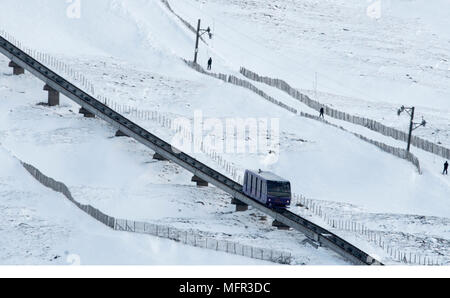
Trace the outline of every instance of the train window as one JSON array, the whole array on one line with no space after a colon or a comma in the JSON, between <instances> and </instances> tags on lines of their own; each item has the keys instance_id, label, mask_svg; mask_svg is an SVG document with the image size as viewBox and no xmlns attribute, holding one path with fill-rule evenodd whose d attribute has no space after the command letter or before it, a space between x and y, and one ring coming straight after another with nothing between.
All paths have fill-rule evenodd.
<instances>
[{"instance_id":1,"label":"train window","mask_svg":"<svg viewBox=\"0 0 450 298\"><path fill-rule=\"evenodd\" d=\"M244 182L245 190L249 189L248 188L248 172L246 172L244 178Z\"/></svg>"},{"instance_id":2,"label":"train window","mask_svg":"<svg viewBox=\"0 0 450 298\"><path fill-rule=\"evenodd\" d=\"M290 183L288 182L272 181L268 181L267 184L267 191L269 195L274 196L285 197L289 197L291 194Z\"/></svg>"},{"instance_id":3,"label":"train window","mask_svg":"<svg viewBox=\"0 0 450 298\"><path fill-rule=\"evenodd\" d=\"M264 193L263 190L263 182L264 181L260 180L260 196Z\"/></svg>"},{"instance_id":4,"label":"train window","mask_svg":"<svg viewBox=\"0 0 450 298\"><path fill-rule=\"evenodd\" d=\"M253 174L252 177L252 192L250 192L254 195L256 195L256 178Z\"/></svg>"},{"instance_id":5,"label":"train window","mask_svg":"<svg viewBox=\"0 0 450 298\"><path fill-rule=\"evenodd\" d=\"M261 192L260 185L260 179L258 178L256 178L256 184L257 182L256 189L256 196L259 197Z\"/></svg>"},{"instance_id":6,"label":"train window","mask_svg":"<svg viewBox=\"0 0 450 298\"><path fill-rule=\"evenodd\" d=\"M250 173L249 176L250 174L250 186L249 193L252 193L253 189L253 177Z\"/></svg>"}]
</instances>

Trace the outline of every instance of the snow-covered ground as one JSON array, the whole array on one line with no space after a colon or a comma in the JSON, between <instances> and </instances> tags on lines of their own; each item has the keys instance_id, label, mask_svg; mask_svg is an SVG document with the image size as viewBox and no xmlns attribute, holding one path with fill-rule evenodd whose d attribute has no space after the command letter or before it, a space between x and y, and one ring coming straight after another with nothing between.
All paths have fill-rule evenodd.
<instances>
[{"instance_id":1,"label":"snow-covered ground","mask_svg":"<svg viewBox=\"0 0 450 298\"><path fill-rule=\"evenodd\" d=\"M67 100L59 108L50 108L37 105L34 94L45 94L40 91L41 83L28 74L16 81L15 77L9 76L8 95L2 96L2 129L1 133L3 145L24 161L31 163L48 175L64 182L79 201L90 204L112 216L131 220L162 223L185 229L191 229L214 238L232 240L240 243L292 252L295 264L346 264L342 259L325 249L316 250L307 244L300 243L306 238L297 232L279 231L271 225L270 219L253 210L243 213L234 213L234 206L230 204L231 197L213 187L200 189L190 182L192 175L178 166L165 162L152 161L153 152L132 140L125 138L113 138L115 131L102 121L94 119L86 119L74 112L76 106ZM160 128L151 125L149 129L160 135L164 135ZM25 85L27 91L21 91Z\"/></svg>"},{"instance_id":2,"label":"snow-covered ground","mask_svg":"<svg viewBox=\"0 0 450 298\"><path fill-rule=\"evenodd\" d=\"M429 127L415 131L417 135L450 146L450 125L448 117L450 113L450 94L448 87L450 79L450 22L446 13L450 8L450 2L446 0L429 1L423 0L383 0L379 1L349 0L330 1L310 0L295 1L285 0L238 1L218 0L171 0L170 3L174 10L193 25L200 17L204 25L213 27L214 35L209 48L204 48L199 57L205 61L210 55L218 61L234 69L244 66L260 74L283 79L323 103L347 112L373 119L404 130L408 130L408 120L404 117L398 117L396 111L401 105L416 106L418 121L422 116L428 121ZM366 10L376 2L380 3L380 18L373 18Z\"/></svg>"},{"instance_id":3,"label":"snow-covered ground","mask_svg":"<svg viewBox=\"0 0 450 298\"><path fill-rule=\"evenodd\" d=\"M82 1L81 19L68 19L64 1L31 1L27 3L7 0L0 14L0 26L30 47L53 54L90 79L96 86L96 92L117 102L145 110L156 110L192 119L196 110L201 110L205 118L280 118L280 145L278 163L265 165L258 154L224 154L225 158L234 163L241 172L248 167L269 169L291 180L294 192L323 201L336 216L356 220L382 232L390 231L401 247L411 246L419 253L442 253L447 256L450 179L439 174L443 160L424 152L417 152L423 166L423 175L419 175L411 164L381 151L348 133L316 121L300 118L278 108L245 89L234 87L191 70L179 58L192 59L194 36L159 0L112 0ZM372 118L397 127L405 128L407 119L398 119L395 113L398 104L415 104L433 127L440 130L437 138L429 128L416 131L433 141L438 138L444 144L449 144L448 65L444 63L419 71L424 66L449 57L448 32L430 26L447 20L435 14L433 23L426 23L429 14L414 16L402 13L401 9L423 5L424 1L383 1L382 18L377 21L366 16L367 1L286 1L212 1L171 0L174 10L193 24L201 17L205 26L211 25L215 35L209 46L201 45L200 62L214 57L214 71L236 75L241 65L270 76L281 78L315 96L314 79L317 71L317 99L342 110ZM100 120L81 118L76 105L63 98L61 107L51 108L35 105L46 98L41 83L28 74L20 77L10 77L6 57L0 58L0 143L21 159L34 165L50 176L67 184L77 198L118 217L166 223L179 227L198 229L214 236L294 252L298 264L344 264L340 258L323 249L315 250L301 243L304 237L298 233L275 230L268 219L253 211L235 214L228 196L214 188L199 189L190 184L190 174L170 163L151 161L151 151L129 139L112 137L116 131ZM169 142L174 134L150 121L139 120L139 124ZM405 145L366 130L348 125L352 130L400 147ZM372 245L346 235L388 263L390 259ZM258 84L268 93L289 104L294 104L292 99L278 91ZM193 154L201 161L217 167L205 154ZM24 17L21 23L13 21L16 16ZM447 5L445 1L436 1L436 6ZM401 231L406 237L395 237ZM425 246L415 239L424 239ZM294 206L293 211L303 213Z\"/></svg>"},{"instance_id":4,"label":"snow-covered ground","mask_svg":"<svg viewBox=\"0 0 450 298\"><path fill-rule=\"evenodd\" d=\"M22 166L19 161L0 145L0 256L0 264L5 265L142 265L211 265L270 264L264 262L218 252L183 245L175 242L146 235L139 235L114 231L106 227L94 220L77 208L62 195L54 192L38 183Z\"/></svg>"}]
</instances>

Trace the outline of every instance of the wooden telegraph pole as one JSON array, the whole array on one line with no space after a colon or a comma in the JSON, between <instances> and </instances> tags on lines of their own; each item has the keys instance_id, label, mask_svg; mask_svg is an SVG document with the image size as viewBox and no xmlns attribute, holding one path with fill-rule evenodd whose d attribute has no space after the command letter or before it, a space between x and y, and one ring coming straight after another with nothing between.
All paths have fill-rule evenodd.
<instances>
[{"instance_id":1,"label":"wooden telegraph pole","mask_svg":"<svg viewBox=\"0 0 450 298\"><path fill-rule=\"evenodd\" d=\"M413 131L421 126L426 126L426 122L423 118L421 123L414 123L415 109L415 107L406 107L402 106L397 113L399 117L401 113L404 112L408 113L410 116L410 122L409 131L407 148L407 152L410 152L410 148L412 136L412 133Z\"/></svg>"},{"instance_id":2,"label":"wooden telegraph pole","mask_svg":"<svg viewBox=\"0 0 450 298\"><path fill-rule=\"evenodd\" d=\"M206 29L201 29L201 19L199 19L196 33L196 39L195 50L194 59L194 63L197 64L199 47L199 43L200 39L203 34L207 33L210 39L212 38L212 35L210 27L209 27Z\"/></svg>"}]
</instances>

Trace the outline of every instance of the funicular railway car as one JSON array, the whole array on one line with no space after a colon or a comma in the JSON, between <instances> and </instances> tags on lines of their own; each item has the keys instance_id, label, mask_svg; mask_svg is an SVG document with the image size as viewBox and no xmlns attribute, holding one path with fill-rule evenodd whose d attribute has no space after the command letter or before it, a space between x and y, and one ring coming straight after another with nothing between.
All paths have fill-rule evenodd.
<instances>
[{"instance_id":1,"label":"funicular railway car","mask_svg":"<svg viewBox=\"0 0 450 298\"><path fill-rule=\"evenodd\" d=\"M258 170L257 172L246 169L245 173L243 187L243 192L252 198L271 208L287 208L291 202L291 189L289 181L271 172Z\"/></svg>"}]
</instances>

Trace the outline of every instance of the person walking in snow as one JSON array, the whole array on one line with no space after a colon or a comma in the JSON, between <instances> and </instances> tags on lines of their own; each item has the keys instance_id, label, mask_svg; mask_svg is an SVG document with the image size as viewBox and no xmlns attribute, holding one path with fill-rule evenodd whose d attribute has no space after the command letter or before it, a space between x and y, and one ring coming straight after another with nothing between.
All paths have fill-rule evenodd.
<instances>
[{"instance_id":1,"label":"person walking in snow","mask_svg":"<svg viewBox=\"0 0 450 298\"><path fill-rule=\"evenodd\" d=\"M320 116L318 116L324 118L324 109L325 108L321 107L320 112Z\"/></svg>"},{"instance_id":2,"label":"person walking in snow","mask_svg":"<svg viewBox=\"0 0 450 298\"><path fill-rule=\"evenodd\" d=\"M212 66L212 57L210 57L208 61L208 65L207 69L210 70L211 70Z\"/></svg>"},{"instance_id":3,"label":"person walking in snow","mask_svg":"<svg viewBox=\"0 0 450 298\"><path fill-rule=\"evenodd\" d=\"M444 164L443 176L444 174L447 175L448 175L448 168L449 164L447 160Z\"/></svg>"}]
</instances>

